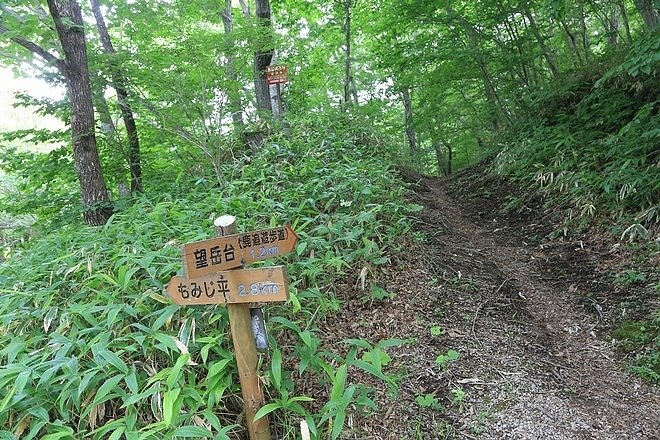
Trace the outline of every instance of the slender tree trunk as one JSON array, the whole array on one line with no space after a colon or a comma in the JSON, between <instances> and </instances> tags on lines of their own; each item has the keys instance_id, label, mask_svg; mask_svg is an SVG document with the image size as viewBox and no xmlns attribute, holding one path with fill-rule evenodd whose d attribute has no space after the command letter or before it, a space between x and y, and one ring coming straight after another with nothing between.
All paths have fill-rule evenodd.
<instances>
[{"instance_id":1,"label":"slender tree trunk","mask_svg":"<svg viewBox=\"0 0 660 440\"><path fill-rule=\"evenodd\" d=\"M121 137L118 131L107 101L104 95L107 85L106 80L95 72L90 72L93 98L93 103L100 127L103 138L107 144L112 146L116 151L120 152L121 156L127 159L127 154L123 147Z\"/></svg>"},{"instance_id":2,"label":"slender tree trunk","mask_svg":"<svg viewBox=\"0 0 660 440\"><path fill-rule=\"evenodd\" d=\"M632 37L629 22L628 15L625 4L625 0L619 0L618 5L623 23L623 26L625 30L625 35L627 45L632 45Z\"/></svg>"},{"instance_id":3,"label":"slender tree trunk","mask_svg":"<svg viewBox=\"0 0 660 440\"><path fill-rule=\"evenodd\" d=\"M557 20L561 25L568 39L569 45L572 50L571 52L577 60L579 65L583 65L584 64L581 56L579 48L578 48L575 35L573 33L563 17L559 17Z\"/></svg>"},{"instance_id":4,"label":"slender tree trunk","mask_svg":"<svg viewBox=\"0 0 660 440\"><path fill-rule=\"evenodd\" d=\"M269 0L255 0L255 14L257 21L257 50L254 57L255 81L255 90L257 109L263 117L272 115L271 97L265 75L266 67L270 65L273 54L271 28L271 12Z\"/></svg>"},{"instance_id":5,"label":"slender tree trunk","mask_svg":"<svg viewBox=\"0 0 660 440\"><path fill-rule=\"evenodd\" d=\"M591 49L589 35L587 25L587 19L585 11L583 2L578 2L579 7L578 8L580 16L579 17L580 28L582 44L584 52L584 59L587 64L591 58Z\"/></svg>"},{"instance_id":6,"label":"slender tree trunk","mask_svg":"<svg viewBox=\"0 0 660 440\"><path fill-rule=\"evenodd\" d=\"M104 78L103 78L95 72L90 72L91 83L93 98L93 104L96 110L101 127L101 130L107 142L114 145L118 144L118 139L116 127L111 114L107 100L105 98L104 94L107 84Z\"/></svg>"},{"instance_id":7,"label":"slender tree trunk","mask_svg":"<svg viewBox=\"0 0 660 440\"><path fill-rule=\"evenodd\" d=\"M353 76L351 76L350 80L351 92L353 99L353 101L357 106L358 102L358 91L357 86L355 80Z\"/></svg>"},{"instance_id":8,"label":"slender tree trunk","mask_svg":"<svg viewBox=\"0 0 660 440\"><path fill-rule=\"evenodd\" d=\"M506 109L500 100L491 77L487 60L482 51L479 45L480 38L477 31L473 25L451 7L445 8L449 14L457 19L467 36L472 55L482 74L482 79L484 86L484 92L491 116L491 123L494 131L499 130L502 117L506 118L510 123L511 120Z\"/></svg>"},{"instance_id":9,"label":"slender tree trunk","mask_svg":"<svg viewBox=\"0 0 660 440\"><path fill-rule=\"evenodd\" d=\"M453 150L452 145L448 142L443 140L442 142L447 150L447 164L446 175L450 175L452 174L452 170Z\"/></svg>"},{"instance_id":10,"label":"slender tree trunk","mask_svg":"<svg viewBox=\"0 0 660 440\"><path fill-rule=\"evenodd\" d=\"M351 98L350 87L351 89L351 0L344 0L345 18L344 30L345 32L345 66L344 89L344 103L346 110L350 106Z\"/></svg>"},{"instance_id":11,"label":"slender tree trunk","mask_svg":"<svg viewBox=\"0 0 660 440\"><path fill-rule=\"evenodd\" d=\"M610 46L614 47L618 46L620 37L619 33L620 23L619 14L620 10L615 3L614 4L609 5L609 11L607 22L607 28L608 42Z\"/></svg>"},{"instance_id":12,"label":"slender tree trunk","mask_svg":"<svg viewBox=\"0 0 660 440\"><path fill-rule=\"evenodd\" d=\"M129 144L128 162L131 175L131 190L134 192L142 192L142 181L141 158L138 132L132 109L130 107L127 88L127 82L115 60L111 60L111 74L113 85L117 94L119 106L127 133ZM100 38L105 53L112 57L116 54L104 19L101 10L98 0L90 0L90 4L92 8Z\"/></svg>"},{"instance_id":13,"label":"slender tree trunk","mask_svg":"<svg viewBox=\"0 0 660 440\"><path fill-rule=\"evenodd\" d=\"M84 27L80 5L74 0L46 0L64 53L64 70L68 94L71 104L71 124L74 158L81 188L84 222L89 225L103 225L112 213L112 209L99 158L95 137L94 114L89 76Z\"/></svg>"},{"instance_id":14,"label":"slender tree trunk","mask_svg":"<svg viewBox=\"0 0 660 440\"><path fill-rule=\"evenodd\" d=\"M519 33L517 27L515 20L512 22L509 21L509 16L508 13L506 19L504 23L510 38L514 43L520 59L521 73L521 77L523 84L528 86L532 84L530 84L530 76L528 71L528 67L525 61L526 59L525 52L521 44Z\"/></svg>"},{"instance_id":15,"label":"slender tree trunk","mask_svg":"<svg viewBox=\"0 0 660 440\"><path fill-rule=\"evenodd\" d=\"M249 6L245 0L239 0L239 3L241 7L243 13L246 18L250 18L251 16L251 12Z\"/></svg>"},{"instance_id":16,"label":"slender tree trunk","mask_svg":"<svg viewBox=\"0 0 660 440\"><path fill-rule=\"evenodd\" d=\"M657 6L654 5L654 0L634 0L634 3L637 10L642 17L646 26L648 30L652 30L656 28L660 19L660 13Z\"/></svg>"},{"instance_id":17,"label":"slender tree trunk","mask_svg":"<svg viewBox=\"0 0 660 440\"><path fill-rule=\"evenodd\" d=\"M404 107L404 116L406 135L412 156L416 157L418 152L417 147L415 132L413 124L413 115L412 102L410 94L410 91L408 87L404 87L402 90L402 95Z\"/></svg>"},{"instance_id":18,"label":"slender tree trunk","mask_svg":"<svg viewBox=\"0 0 660 440\"><path fill-rule=\"evenodd\" d=\"M551 51L545 43L545 38L542 36L534 18L533 15L527 6L523 6L523 12L528 19L530 28L538 43L541 49L543 55L552 73L553 78L558 78L559 74L559 69L555 60L555 58Z\"/></svg>"},{"instance_id":19,"label":"slender tree trunk","mask_svg":"<svg viewBox=\"0 0 660 440\"><path fill-rule=\"evenodd\" d=\"M242 105L240 91L240 85L236 71L234 55L235 45L232 38L233 29L232 8L232 0L226 0L225 7L221 14L225 33L225 55L227 59L226 63L226 67L229 79L229 83L227 87L227 92L234 131L238 137L244 132L244 124L242 112Z\"/></svg>"}]
</instances>

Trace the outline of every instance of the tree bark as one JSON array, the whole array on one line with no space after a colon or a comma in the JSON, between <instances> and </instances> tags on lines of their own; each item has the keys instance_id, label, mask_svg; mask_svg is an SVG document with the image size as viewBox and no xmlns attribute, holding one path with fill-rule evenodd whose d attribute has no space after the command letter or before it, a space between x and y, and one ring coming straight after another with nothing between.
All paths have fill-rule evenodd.
<instances>
[{"instance_id":1,"label":"tree bark","mask_svg":"<svg viewBox=\"0 0 660 440\"><path fill-rule=\"evenodd\" d=\"M255 92L257 108L262 117L271 116L272 112L271 100L269 86L266 81L265 73L266 67L270 65L273 54L271 28L271 13L269 0L255 0L255 14L257 21L257 50L254 55L255 83Z\"/></svg>"},{"instance_id":2,"label":"tree bark","mask_svg":"<svg viewBox=\"0 0 660 440\"><path fill-rule=\"evenodd\" d=\"M625 0L619 0L618 5L620 11L623 24L625 31L626 43L631 46L632 43L632 37L629 22L628 15L625 4Z\"/></svg>"},{"instance_id":3,"label":"tree bark","mask_svg":"<svg viewBox=\"0 0 660 440\"><path fill-rule=\"evenodd\" d=\"M526 56L522 44L515 19L510 21L510 15L506 13L506 18L504 22L505 27L510 38L514 43L516 47L520 61L521 72L520 73L520 77L523 83L523 85L527 86L531 85L531 78L529 74L528 67L526 61Z\"/></svg>"},{"instance_id":4,"label":"tree bark","mask_svg":"<svg viewBox=\"0 0 660 440\"><path fill-rule=\"evenodd\" d=\"M142 177L140 148L137 128L133 113L129 103L127 88L127 82L115 60L111 62L111 75L114 87L116 91L124 125L126 129L129 142L129 147L128 162L131 175L131 190L134 192L142 192ZM91 5L101 40L105 53L112 57L116 54L105 23L98 0L90 0Z\"/></svg>"},{"instance_id":5,"label":"tree bark","mask_svg":"<svg viewBox=\"0 0 660 440\"><path fill-rule=\"evenodd\" d=\"M640 15L641 15L648 30L654 30L658 24L660 16L658 9L654 4L654 0L634 0L634 4Z\"/></svg>"},{"instance_id":6,"label":"tree bark","mask_svg":"<svg viewBox=\"0 0 660 440\"><path fill-rule=\"evenodd\" d=\"M577 45L576 38L566 21L563 17L559 17L557 20L561 25L567 37L569 45L572 50L571 53L576 59L579 65L583 65L584 64L581 56L580 51Z\"/></svg>"},{"instance_id":7,"label":"tree bark","mask_svg":"<svg viewBox=\"0 0 660 440\"><path fill-rule=\"evenodd\" d=\"M84 222L89 225L103 225L111 215L112 209L101 166L96 143L92 94L89 78L88 63L83 21L80 6L76 0L47 0L49 10L54 21L56 30L64 53L63 67L67 91L71 104L71 124L74 158L81 188Z\"/></svg>"},{"instance_id":8,"label":"tree bark","mask_svg":"<svg viewBox=\"0 0 660 440\"><path fill-rule=\"evenodd\" d=\"M121 150L121 144L116 125L113 120L108 103L104 95L106 89L107 83L104 78L103 78L95 72L91 70L90 76L93 98L93 104L100 123L100 127L104 137L107 142Z\"/></svg>"},{"instance_id":9,"label":"tree bark","mask_svg":"<svg viewBox=\"0 0 660 440\"><path fill-rule=\"evenodd\" d=\"M530 27L541 49L543 55L552 73L553 78L558 78L559 74L559 70L553 54L552 53L545 43L544 37L542 36L534 18L533 15L527 6L523 6L523 12L529 21Z\"/></svg>"},{"instance_id":10,"label":"tree bark","mask_svg":"<svg viewBox=\"0 0 660 440\"><path fill-rule=\"evenodd\" d=\"M587 23L587 18L585 13L584 6L583 2L578 2L578 10L580 15L579 19L581 36L582 44L584 52L584 58L586 63L589 63L592 54L591 49L591 44L589 36L588 28Z\"/></svg>"},{"instance_id":11,"label":"tree bark","mask_svg":"<svg viewBox=\"0 0 660 440\"><path fill-rule=\"evenodd\" d=\"M472 52L472 56L482 74L482 78L486 100L491 116L491 124L494 131L498 131L501 125L502 118L504 118L510 123L512 122L507 110L498 96L496 89L489 70L488 62L480 47L479 37L477 29L459 13L451 7L446 7L446 10L452 18L456 18L466 34L468 41L468 46Z\"/></svg>"},{"instance_id":12,"label":"tree bark","mask_svg":"<svg viewBox=\"0 0 660 440\"><path fill-rule=\"evenodd\" d=\"M402 90L402 95L404 107L404 116L406 135L411 152L411 153L414 158L417 154L417 148L415 132L413 124L413 115L412 102L410 94L410 91L408 87L404 87Z\"/></svg>"},{"instance_id":13,"label":"tree bark","mask_svg":"<svg viewBox=\"0 0 660 440\"><path fill-rule=\"evenodd\" d=\"M226 0L225 7L221 14L225 35L225 55L227 59L226 64L227 73L229 78L229 83L227 87L227 92L230 110L235 134L239 136L244 132L244 123L242 113L242 105L238 77L235 66L234 52L235 46L231 35L233 31L232 4L232 0Z\"/></svg>"},{"instance_id":14,"label":"tree bark","mask_svg":"<svg viewBox=\"0 0 660 440\"><path fill-rule=\"evenodd\" d=\"M344 105L346 110L350 106L351 100L351 0L344 0L345 18L344 28L345 34L345 66L344 89Z\"/></svg>"}]
</instances>

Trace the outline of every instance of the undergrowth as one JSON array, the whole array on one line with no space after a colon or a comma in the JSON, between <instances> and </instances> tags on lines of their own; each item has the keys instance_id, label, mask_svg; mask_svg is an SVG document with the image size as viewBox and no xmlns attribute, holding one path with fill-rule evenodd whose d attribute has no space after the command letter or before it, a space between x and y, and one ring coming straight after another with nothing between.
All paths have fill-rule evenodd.
<instances>
[{"instance_id":1,"label":"undergrowth","mask_svg":"<svg viewBox=\"0 0 660 440\"><path fill-rule=\"evenodd\" d=\"M339 438L348 410L374 408L368 387L351 381L351 370L361 369L396 386L383 370L382 353L400 341L346 341L335 346L324 346L315 330L317 321L342 306L335 292L338 282L388 263L388 253L397 247L397 239L411 228L406 214L417 207L403 203L403 186L383 158L382 147L375 136L346 126L325 131L317 129L319 121L294 124L290 136L273 136L259 152L236 151L235 160L222 165L223 183L199 170L195 179L162 180L163 191L123 201L104 228L87 228L74 223L38 233L26 245L12 248L0 269L0 439L96 439L237 438L243 435L236 373L225 307L178 307L166 295L163 288L171 276L181 272L180 244L211 237L213 219L220 214L233 214L241 231L290 223L300 239L294 256L282 258L291 280L291 301L268 308L272 355L263 357L262 374L272 401L261 413L275 412L277 438L298 438L298 420L305 419L314 438ZM326 393L310 396L303 395L302 383L315 383Z\"/></svg>"},{"instance_id":2,"label":"undergrowth","mask_svg":"<svg viewBox=\"0 0 660 440\"><path fill-rule=\"evenodd\" d=\"M561 222L555 233L566 235L595 226L614 235L616 239L631 242L629 248L632 253L635 242L652 243L660 233L660 81L657 71L660 58L660 34L650 33L635 44L623 61L600 74L591 66L583 71L554 82L549 88L537 91L529 102L529 110L500 138L501 146L491 165L491 172L509 178L526 190L519 196L512 198L507 209L518 209L524 199L544 200L543 208ZM621 322L613 336L631 359L630 369L644 379L657 382L660 374L660 353L658 349L658 310L644 302L641 320ZM615 284L651 284L653 268L646 272L630 270L618 273L613 280ZM651 259L653 253L637 251L638 258Z\"/></svg>"},{"instance_id":3,"label":"undergrowth","mask_svg":"<svg viewBox=\"0 0 660 440\"><path fill-rule=\"evenodd\" d=\"M563 213L564 232L589 226L595 223L606 227L623 239L649 239L658 234L660 221L660 115L660 81L657 68L660 57L660 36L651 33L637 43L623 63L613 67L603 76L594 76L593 68L557 81L549 88L537 91L529 103L529 109L513 128L500 139L502 146L493 164L495 171L510 177L525 187L540 192L546 201L546 208Z\"/></svg>"},{"instance_id":4,"label":"undergrowth","mask_svg":"<svg viewBox=\"0 0 660 440\"><path fill-rule=\"evenodd\" d=\"M624 321L612 334L613 338L622 341L620 347L630 358L629 367L632 372L650 382L660 383L660 312L650 319L641 321Z\"/></svg>"}]
</instances>

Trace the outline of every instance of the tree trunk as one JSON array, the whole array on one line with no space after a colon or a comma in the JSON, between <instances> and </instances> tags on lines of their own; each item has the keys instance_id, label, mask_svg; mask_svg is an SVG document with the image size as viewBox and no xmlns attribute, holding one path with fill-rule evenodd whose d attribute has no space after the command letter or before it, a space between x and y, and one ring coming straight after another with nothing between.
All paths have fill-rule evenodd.
<instances>
[{"instance_id":1,"label":"tree trunk","mask_svg":"<svg viewBox=\"0 0 660 440\"><path fill-rule=\"evenodd\" d=\"M269 0L255 0L255 14L257 21L257 50L254 57L255 80L255 92L257 108L262 117L270 117L272 113L271 99L269 89L265 75L266 67L270 65L273 54L271 28L271 13Z\"/></svg>"},{"instance_id":2,"label":"tree trunk","mask_svg":"<svg viewBox=\"0 0 660 440\"><path fill-rule=\"evenodd\" d=\"M227 59L226 64L227 73L229 78L229 83L227 87L227 93L234 131L238 137L244 130L244 123L242 113L242 105L240 91L240 85L236 71L234 55L235 45L232 38L233 25L231 0L226 0L225 7L221 14L225 33L225 55Z\"/></svg>"},{"instance_id":3,"label":"tree trunk","mask_svg":"<svg viewBox=\"0 0 660 440\"><path fill-rule=\"evenodd\" d=\"M509 14L507 14L504 23L505 27L510 38L514 43L516 47L520 61L521 72L520 73L520 77L524 85L528 86L531 85L531 81L526 61L527 57L526 58L525 52L522 46L520 36L517 27L516 20L509 21Z\"/></svg>"},{"instance_id":4,"label":"tree trunk","mask_svg":"<svg viewBox=\"0 0 660 440\"><path fill-rule=\"evenodd\" d=\"M658 25L660 14L658 8L654 4L654 0L634 0L635 7L641 15L648 30L653 30Z\"/></svg>"},{"instance_id":5,"label":"tree trunk","mask_svg":"<svg viewBox=\"0 0 660 440\"><path fill-rule=\"evenodd\" d=\"M582 44L584 52L584 58L586 63L589 62L592 54L591 51L591 46L588 29L587 22L587 18L584 10L584 6L583 2L578 2L579 7L578 8L580 16L579 19L581 36Z\"/></svg>"},{"instance_id":6,"label":"tree trunk","mask_svg":"<svg viewBox=\"0 0 660 440\"><path fill-rule=\"evenodd\" d=\"M71 105L71 124L74 158L81 188L84 222L89 225L103 225L111 215L112 209L101 167L96 142L91 88L89 79L88 64L83 21L80 6L75 0L46 0L64 53L63 66L67 92Z\"/></svg>"},{"instance_id":7,"label":"tree trunk","mask_svg":"<svg viewBox=\"0 0 660 440\"><path fill-rule=\"evenodd\" d=\"M106 141L121 150L117 129L112 117L108 103L104 95L105 93L107 83L104 78L96 72L90 72L90 76L93 98L93 104L100 123L101 131Z\"/></svg>"},{"instance_id":8,"label":"tree trunk","mask_svg":"<svg viewBox=\"0 0 660 440\"><path fill-rule=\"evenodd\" d=\"M568 39L569 46L572 50L571 52L576 59L579 65L583 65L584 64L581 56L579 48L578 48L575 35L573 33L563 17L559 17L557 20L561 25Z\"/></svg>"},{"instance_id":9,"label":"tree trunk","mask_svg":"<svg viewBox=\"0 0 660 440\"><path fill-rule=\"evenodd\" d=\"M498 95L489 70L488 62L480 47L480 38L477 31L473 25L469 22L459 13L451 7L447 7L446 10L451 16L457 19L467 36L469 47L472 52L472 56L482 74L482 78L486 100L491 116L491 124L494 131L498 131L500 127L502 117L506 118L510 123L512 122L507 110L504 106Z\"/></svg>"},{"instance_id":10,"label":"tree trunk","mask_svg":"<svg viewBox=\"0 0 660 440\"><path fill-rule=\"evenodd\" d=\"M436 160L438 171L438 177L446 176L446 164L441 145L433 140L433 147L435 152Z\"/></svg>"},{"instance_id":11,"label":"tree trunk","mask_svg":"<svg viewBox=\"0 0 660 440\"><path fill-rule=\"evenodd\" d=\"M351 0L344 0L345 18L344 28L345 34L345 66L344 89L344 104L346 110L350 106L351 98L351 25Z\"/></svg>"},{"instance_id":12,"label":"tree trunk","mask_svg":"<svg viewBox=\"0 0 660 440\"><path fill-rule=\"evenodd\" d=\"M402 89L402 93L404 108L404 117L406 134L411 153L414 158L417 154L417 148L415 132L412 119L413 117L412 102L409 89L407 86Z\"/></svg>"},{"instance_id":13,"label":"tree trunk","mask_svg":"<svg viewBox=\"0 0 660 440\"><path fill-rule=\"evenodd\" d=\"M453 150L453 149L450 143L443 140L443 143L447 150L447 165L446 174L447 176L451 175L452 171Z\"/></svg>"},{"instance_id":14,"label":"tree trunk","mask_svg":"<svg viewBox=\"0 0 660 440\"><path fill-rule=\"evenodd\" d=\"M522 8L525 15L529 19L530 28L536 39L541 49L543 55L546 60L554 78L556 79L559 75L559 70L553 54L552 53L545 43L545 39L541 34L535 21L533 15L529 9L526 6Z\"/></svg>"},{"instance_id":15,"label":"tree trunk","mask_svg":"<svg viewBox=\"0 0 660 440\"><path fill-rule=\"evenodd\" d=\"M625 0L620 0L618 3L618 7L619 7L623 24L625 31L626 43L631 46L632 43L632 37L629 22L628 15L625 4Z\"/></svg>"},{"instance_id":16,"label":"tree trunk","mask_svg":"<svg viewBox=\"0 0 660 440\"><path fill-rule=\"evenodd\" d=\"M619 30L620 24L619 15L620 9L615 5L610 5L609 17L607 30L608 34L608 41L611 47L616 47L619 42Z\"/></svg>"},{"instance_id":17,"label":"tree trunk","mask_svg":"<svg viewBox=\"0 0 660 440\"><path fill-rule=\"evenodd\" d=\"M129 147L128 162L131 175L131 190L134 192L142 192L142 177L140 147L138 133L135 120L128 99L127 82L115 60L111 61L111 75L114 87L116 91L123 120L129 141ZM90 0L100 37L105 53L113 57L115 52L107 27L103 18L98 0Z\"/></svg>"}]
</instances>

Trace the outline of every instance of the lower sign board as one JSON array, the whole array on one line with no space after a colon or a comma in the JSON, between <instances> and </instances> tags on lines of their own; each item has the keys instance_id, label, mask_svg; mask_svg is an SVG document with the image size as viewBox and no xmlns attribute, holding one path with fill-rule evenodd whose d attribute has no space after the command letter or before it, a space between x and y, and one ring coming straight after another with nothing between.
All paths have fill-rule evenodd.
<instances>
[{"instance_id":1,"label":"lower sign board","mask_svg":"<svg viewBox=\"0 0 660 440\"><path fill-rule=\"evenodd\" d=\"M288 281L284 266L273 266L261 268L227 271L220 271L213 274L197 278L187 278L176 276L171 279L167 286L167 292L174 302L180 305L226 304L235 303L266 302L276 302L288 300Z\"/></svg>"}]
</instances>

